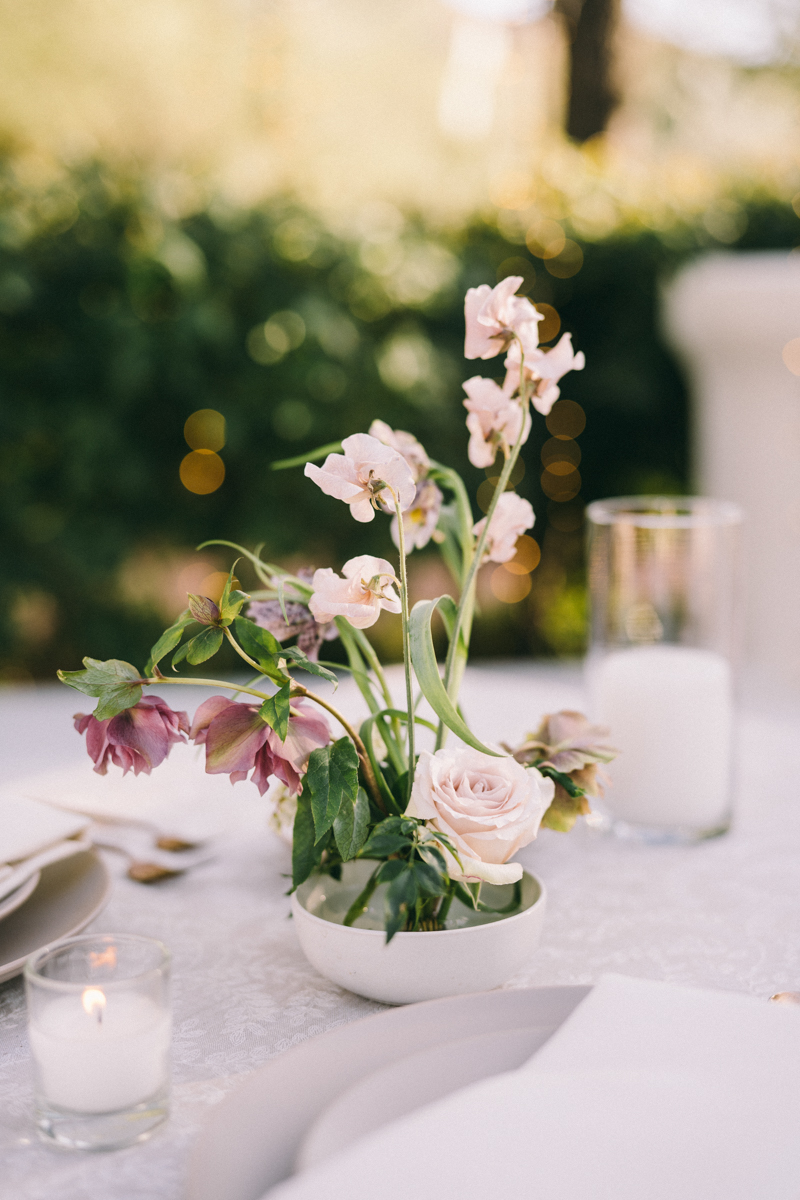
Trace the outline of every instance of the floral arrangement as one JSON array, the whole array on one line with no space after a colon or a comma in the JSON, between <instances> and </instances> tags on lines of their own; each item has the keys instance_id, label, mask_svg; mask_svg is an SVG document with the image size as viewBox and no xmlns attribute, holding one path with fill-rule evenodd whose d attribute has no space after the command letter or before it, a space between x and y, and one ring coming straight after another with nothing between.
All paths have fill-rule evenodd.
<instances>
[{"instance_id":1,"label":"floral arrangement","mask_svg":"<svg viewBox=\"0 0 800 1200\"><path fill-rule=\"evenodd\" d=\"M60 680L99 701L92 715L76 714L75 723L100 774L110 764L148 773L165 759L174 743L187 739L205 746L205 770L255 783L262 795L270 788L279 829L292 822L292 884L295 889L315 871L340 877L342 864L356 858L375 861L368 883L346 914L345 924L359 920L377 887L385 885L385 927L389 941L400 930L443 929L453 899L483 911L510 912L519 904L522 867L512 859L545 826L566 832L602 785L601 765L615 756L602 731L572 711L548 715L518 748L485 746L470 729L458 707L459 690L468 657L478 570L485 562L505 563L514 557L517 539L534 525L532 504L507 487L532 423L531 408L546 416L559 395L559 380L567 371L585 366L568 333L549 351L538 346L538 310L517 292L521 277L467 291L465 358L486 360L506 353L503 383L476 375L464 383L470 462L484 468L502 456L503 467L486 516L475 524L464 482L455 471L430 459L417 439L382 422L304 457L305 475L328 495L349 505L354 520L365 523L386 513L399 563L363 554L345 563L340 574L329 568L292 574L233 542L204 543L230 546L250 562L264 587L250 595L234 588L234 562L219 602L190 594L188 607L156 642L143 672L125 661L84 659L84 670L59 672ZM337 677L319 655L325 641L339 637L369 714L357 730L323 693L300 684L293 672L302 670L336 687ZM434 540L458 586L458 595L418 602L409 612L406 556ZM400 616L404 651L405 706L396 706L374 648L364 633L384 610ZM226 640L254 674L247 684L175 675L182 660L196 666L212 658ZM229 693L204 700L191 720L142 688L174 683L220 688ZM447 631L448 649L442 678L434 651L430 622L438 611ZM480 897L482 883L512 886L508 904L491 911ZM417 753L417 733L427 729L434 748ZM423 696L436 718L432 722L417 711ZM451 731L463 744L454 750L445 745ZM165 675L160 666L170 654L173 674ZM329 718L344 732L335 738Z\"/></svg>"}]
</instances>

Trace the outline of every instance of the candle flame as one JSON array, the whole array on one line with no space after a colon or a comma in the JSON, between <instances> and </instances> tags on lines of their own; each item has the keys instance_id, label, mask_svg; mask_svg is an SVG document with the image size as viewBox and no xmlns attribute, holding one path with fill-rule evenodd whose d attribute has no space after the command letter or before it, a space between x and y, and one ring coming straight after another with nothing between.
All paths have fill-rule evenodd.
<instances>
[{"instance_id":1,"label":"candle flame","mask_svg":"<svg viewBox=\"0 0 800 1200\"><path fill-rule=\"evenodd\" d=\"M94 988L86 988L82 994L82 1005L86 1013L90 1016L97 1016L98 1021L102 1021L102 1013L106 1003L106 996L101 990Z\"/></svg>"}]
</instances>

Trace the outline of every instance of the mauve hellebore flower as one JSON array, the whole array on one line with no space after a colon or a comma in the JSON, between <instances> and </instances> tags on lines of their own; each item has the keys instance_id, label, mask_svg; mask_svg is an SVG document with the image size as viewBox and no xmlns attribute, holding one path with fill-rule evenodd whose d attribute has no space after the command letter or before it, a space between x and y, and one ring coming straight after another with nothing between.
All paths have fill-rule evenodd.
<instances>
[{"instance_id":1,"label":"mauve hellebore flower","mask_svg":"<svg viewBox=\"0 0 800 1200\"><path fill-rule=\"evenodd\" d=\"M283 742L258 714L259 705L237 702L222 696L214 696L199 706L192 723L189 737L197 744L206 744L206 772L212 774L229 773L232 784L246 779L252 769L252 779L262 796L267 790L270 776L276 776L293 793L299 793L302 786L302 775L311 751L328 744L331 738L327 721L299 701L293 701L287 737Z\"/></svg>"},{"instance_id":2,"label":"mauve hellebore flower","mask_svg":"<svg viewBox=\"0 0 800 1200\"><path fill-rule=\"evenodd\" d=\"M329 454L321 468L312 463L306 463L304 473L326 493L347 503L355 520L364 523L374 520L374 507L381 501L393 510L395 501L390 501L389 488L395 494L402 511L410 506L415 496L415 480L409 465L400 453L367 434L356 434L342 440L343 455Z\"/></svg>"},{"instance_id":3,"label":"mauve hellebore flower","mask_svg":"<svg viewBox=\"0 0 800 1200\"><path fill-rule=\"evenodd\" d=\"M335 639L338 635L338 630L333 622L323 623L317 622L307 605L298 601L285 601L285 617L279 601L275 600L251 602L248 608L248 617L258 625L268 630L280 643L292 637L297 637L297 647L304 652L311 661L317 661L321 642Z\"/></svg>"},{"instance_id":4,"label":"mauve hellebore flower","mask_svg":"<svg viewBox=\"0 0 800 1200\"><path fill-rule=\"evenodd\" d=\"M132 768L136 776L143 771L148 774L167 757L173 744L187 740L182 736L189 732L188 713L174 711L158 696L149 696L114 717L99 721L91 714L75 714L75 728L81 735L85 732L88 753L95 763L94 770L100 774L106 775L109 761L122 768L125 775Z\"/></svg>"}]
</instances>

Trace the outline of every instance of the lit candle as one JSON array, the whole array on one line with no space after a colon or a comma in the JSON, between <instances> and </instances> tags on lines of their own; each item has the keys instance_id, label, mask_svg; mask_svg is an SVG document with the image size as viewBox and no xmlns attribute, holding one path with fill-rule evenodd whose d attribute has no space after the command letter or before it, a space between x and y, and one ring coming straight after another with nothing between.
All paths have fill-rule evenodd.
<instances>
[{"instance_id":1,"label":"lit candle","mask_svg":"<svg viewBox=\"0 0 800 1200\"><path fill-rule=\"evenodd\" d=\"M145 996L88 988L79 996L60 997L43 1006L29 1032L40 1092L55 1106L77 1112L100 1113L115 1111L137 1104L156 1094L167 1083L170 1036L170 1015Z\"/></svg>"},{"instance_id":2,"label":"lit candle","mask_svg":"<svg viewBox=\"0 0 800 1200\"><path fill-rule=\"evenodd\" d=\"M28 1027L36 1084L36 1122L40 1134L47 1142L75 1149L112 1149L144 1139L168 1116L170 1025L169 953L163 943L135 935L84 935L67 939L32 956L25 968Z\"/></svg>"},{"instance_id":3,"label":"lit candle","mask_svg":"<svg viewBox=\"0 0 800 1200\"><path fill-rule=\"evenodd\" d=\"M631 824L667 828L685 826L710 830L727 822L730 806L730 764L733 734L733 700L731 670L728 659L712 651L677 645L653 645L612 650L590 667L589 680L595 719L611 728L613 744L621 751L610 770L612 782L605 796L612 817Z\"/></svg>"}]
</instances>

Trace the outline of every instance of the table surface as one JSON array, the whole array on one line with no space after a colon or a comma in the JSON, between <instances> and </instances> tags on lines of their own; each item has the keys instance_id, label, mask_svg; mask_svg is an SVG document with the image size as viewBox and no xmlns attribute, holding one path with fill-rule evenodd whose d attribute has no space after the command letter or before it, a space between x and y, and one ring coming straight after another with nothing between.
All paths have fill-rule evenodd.
<instances>
[{"instance_id":1,"label":"table surface","mask_svg":"<svg viewBox=\"0 0 800 1200\"><path fill-rule=\"evenodd\" d=\"M188 1153L204 1118L245 1073L306 1038L381 1009L321 978L302 957L290 920L285 875L289 867L289 848L267 829L264 807L251 784L238 784L236 830L228 836L218 857L185 875L148 887L128 881L118 858L107 856L115 882L110 904L90 928L98 932L136 932L164 939L174 954L174 1088L171 1120L145 1145L89 1157L54 1151L38 1143L32 1123L32 1101L23 991L19 979L0 986L0 1200L87 1200L179 1200ZM509 987L590 983L607 971L764 995L800 988L800 787L797 764L800 706L796 699L769 697L743 702L738 742L737 803L734 829L724 837L692 847L648 847L614 840L582 826L567 836L546 831L517 857L548 884L549 904L542 945ZM517 663L470 667L463 690L464 708L475 730L486 739L518 740L545 712L584 705L578 668ZM68 718L76 708L76 693L50 685L0 690L0 782L84 760L85 751ZM193 710L204 695L197 689L170 689L170 703ZM355 694L346 683L338 690L342 711L357 712Z\"/></svg>"}]
</instances>

